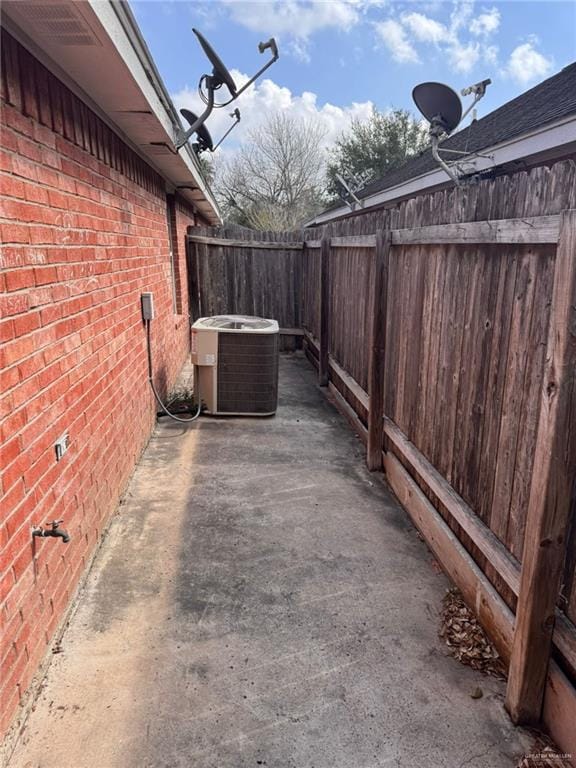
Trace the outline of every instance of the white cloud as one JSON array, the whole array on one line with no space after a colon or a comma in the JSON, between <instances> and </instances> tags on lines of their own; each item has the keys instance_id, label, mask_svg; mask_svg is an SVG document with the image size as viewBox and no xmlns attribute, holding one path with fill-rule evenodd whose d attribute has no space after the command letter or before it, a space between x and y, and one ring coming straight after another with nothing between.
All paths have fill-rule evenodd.
<instances>
[{"instance_id":1,"label":"white cloud","mask_svg":"<svg viewBox=\"0 0 576 768\"><path fill-rule=\"evenodd\" d=\"M228 157L232 156L238 147L247 137L248 132L266 122L272 113L285 112L294 118L312 120L324 130L324 148L330 147L342 132L348 128L352 119L367 120L372 113L373 105L371 101L357 102L341 107L329 103L319 104L316 93L305 91L300 94L293 94L288 88L280 86L270 79L265 79L260 83L253 85L233 104L241 110L241 121L222 145L222 152ZM228 108L214 110L206 125L216 143L233 122L229 116L232 105ZM185 107L199 114L204 106L199 97L196 89L186 87L171 96L177 108ZM232 70L231 73L237 85L241 86L250 78L237 70Z\"/></svg>"},{"instance_id":2,"label":"white cloud","mask_svg":"<svg viewBox=\"0 0 576 768\"><path fill-rule=\"evenodd\" d=\"M479 36L487 36L496 32L499 27L500 21L500 13L497 8L492 8L491 10L481 14L470 22L469 28L472 34Z\"/></svg>"},{"instance_id":3,"label":"white cloud","mask_svg":"<svg viewBox=\"0 0 576 768\"><path fill-rule=\"evenodd\" d=\"M473 14L474 4L473 0L456 0L454 3L454 7L450 17L450 29L453 34L455 34L462 28L467 26L472 15Z\"/></svg>"},{"instance_id":4,"label":"white cloud","mask_svg":"<svg viewBox=\"0 0 576 768\"><path fill-rule=\"evenodd\" d=\"M401 18L402 22L412 33L418 41L434 43L437 44L450 38L449 30L443 24L420 13L416 12L407 14L403 14Z\"/></svg>"},{"instance_id":5,"label":"white cloud","mask_svg":"<svg viewBox=\"0 0 576 768\"><path fill-rule=\"evenodd\" d=\"M310 37L318 31L330 28L347 31L360 22L363 12L372 6L379 6L383 0L315 0L273 0L269 2L255 2L251 0L223 0L232 21L254 31L273 36L282 41L287 40L289 44L284 48L304 62L309 60L308 43Z\"/></svg>"},{"instance_id":6,"label":"white cloud","mask_svg":"<svg viewBox=\"0 0 576 768\"><path fill-rule=\"evenodd\" d=\"M483 53L483 57L485 62L493 67L497 65L498 61L498 57L499 49L497 45L491 45L484 48Z\"/></svg>"},{"instance_id":7,"label":"white cloud","mask_svg":"<svg viewBox=\"0 0 576 768\"><path fill-rule=\"evenodd\" d=\"M380 40L390 51L394 60L401 63L409 62L414 63L419 62L419 57L415 49L408 39L404 28L397 22L391 19L373 24Z\"/></svg>"},{"instance_id":8,"label":"white cloud","mask_svg":"<svg viewBox=\"0 0 576 768\"><path fill-rule=\"evenodd\" d=\"M433 45L457 72L467 73L474 69L480 61L493 66L497 63L498 47L488 44L488 38L497 31L500 21L500 12L495 8L486 10L474 17L474 2L470 0L457 0L453 5L448 25L422 12L423 8L419 11L403 12L398 21L390 19L385 22L375 25L380 37L391 51L394 59L401 62L416 62L420 60L417 44ZM470 32L475 36L470 39Z\"/></svg>"},{"instance_id":9,"label":"white cloud","mask_svg":"<svg viewBox=\"0 0 576 768\"><path fill-rule=\"evenodd\" d=\"M263 3L240 0L225 0L231 17L235 22L255 31L279 36L288 35L305 39L318 30L330 27L347 29L359 21L358 4L340 0L333 0L329 2L306 2L302 0L279 0Z\"/></svg>"},{"instance_id":10,"label":"white cloud","mask_svg":"<svg viewBox=\"0 0 576 768\"><path fill-rule=\"evenodd\" d=\"M543 78L550 73L553 67L553 60L546 57L535 49L536 40L530 40L529 42L519 45L512 51L506 69L506 73L522 86L526 86L533 81Z\"/></svg>"},{"instance_id":11,"label":"white cloud","mask_svg":"<svg viewBox=\"0 0 576 768\"><path fill-rule=\"evenodd\" d=\"M458 72L467 73L475 67L481 56L479 43L470 43L466 45L456 44L451 46L450 51L450 56L452 65Z\"/></svg>"}]
</instances>

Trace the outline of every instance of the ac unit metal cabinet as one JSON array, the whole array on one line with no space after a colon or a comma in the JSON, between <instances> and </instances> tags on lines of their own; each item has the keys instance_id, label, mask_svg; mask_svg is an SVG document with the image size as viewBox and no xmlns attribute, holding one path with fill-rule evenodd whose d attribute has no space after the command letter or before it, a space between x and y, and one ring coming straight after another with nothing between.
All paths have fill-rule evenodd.
<instances>
[{"instance_id":1,"label":"ac unit metal cabinet","mask_svg":"<svg viewBox=\"0 0 576 768\"><path fill-rule=\"evenodd\" d=\"M196 367L200 397L207 414L268 416L276 413L278 397L278 374L279 328L277 321L269 319L232 315L199 318L192 326L192 362Z\"/></svg>"}]
</instances>

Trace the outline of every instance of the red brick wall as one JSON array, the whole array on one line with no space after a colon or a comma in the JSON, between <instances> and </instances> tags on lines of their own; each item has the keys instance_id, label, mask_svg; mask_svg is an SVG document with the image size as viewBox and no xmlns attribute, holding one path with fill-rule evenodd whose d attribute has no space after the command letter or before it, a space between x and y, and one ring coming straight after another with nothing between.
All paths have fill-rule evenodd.
<instances>
[{"instance_id":1,"label":"red brick wall","mask_svg":"<svg viewBox=\"0 0 576 768\"><path fill-rule=\"evenodd\" d=\"M0 400L0 549L2 556L0 579L0 700L2 704L1 737L18 711L18 704L45 654L79 581L154 426L156 409L148 386L145 338L140 309L140 292L153 290L157 316L152 325L154 358L157 380L164 390L173 383L188 351L188 310L184 234L195 218L183 200L174 200L172 222L178 312L174 312L166 195L164 181L118 138L101 120L8 35L2 32L2 131L0 145L0 168L2 259L0 277L0 364L3 372ZM61 517L73 540L65 546L59 539L31 539L31 526ZM64 432L70 433L70 448L61 461L56 461L54 442Z\"/></svg>"}]
</instances>

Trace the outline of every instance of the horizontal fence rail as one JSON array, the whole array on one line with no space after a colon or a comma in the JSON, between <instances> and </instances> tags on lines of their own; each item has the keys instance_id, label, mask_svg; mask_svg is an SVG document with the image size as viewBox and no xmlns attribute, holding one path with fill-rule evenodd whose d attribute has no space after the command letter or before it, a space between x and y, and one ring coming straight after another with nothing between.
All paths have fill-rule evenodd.
<instances>
[{"instance_id":1,"label":"horizontal fence rail","mask_svg":"<svg viewBox=\"0 0 576 768\"><path fill-rule=\"evenodd\" d=\"M392 229L390 233L391 243L395 245L408 244L462 244L475 243L524 244L557 243L560 229L560 215L555 215L487 221L444 224L401 229ZM331 248L376 248L376 234L362 235L334 236L330 238ZM305 247L314 249L321 246L321 240L304 241Z\"/></svg>"}]
</instances>

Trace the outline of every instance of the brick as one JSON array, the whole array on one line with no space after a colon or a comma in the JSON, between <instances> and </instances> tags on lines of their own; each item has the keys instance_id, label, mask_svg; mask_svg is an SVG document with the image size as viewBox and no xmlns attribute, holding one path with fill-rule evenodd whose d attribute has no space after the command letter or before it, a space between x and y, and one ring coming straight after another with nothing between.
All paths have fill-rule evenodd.
<instances>
[{"instance_id":1,"label":"brick","mask_svg":"<svg viewBox=\"0 0 576 768\"><path fill-rule=\"evenodd\" d=\"M44 167L45 166L39 166L37 170L37 176L39 183L56 188L60 187L59 186L59 175L57 171L53 169Z\"/></svg>"},{"instance_id":2,"label":"brick","mask_svg":"<svg viewBox=\"0 0 576 768\"><path fill-rule=\"evenodd\" d=\"M14 574L11 568L5 571L0 579L0 605L3 604L6 598L15 584L14 578Z\"/></svg>"},{"instance_id":3,"label":"brick","mask_svg":"<svg viewBox=\"0 0 576 768\"><path fill-rule=\"evenodd\" d=\"M24 382L33 376L44 367L44 360L42 352L29 357L18 365L18 371L22 382Z\"/></svg>"},{"instance_id":4,"label":"brick","mask_svg":"<svg viewBox=\"0 0 576 768\"><path fill-rule=\"evenodd\" d=\"M24 312L28 309L30 303L28 294L20 294L13 295L0 295L0 316L6 317Z\"/></svg>"},{"instance_id":5,"label":"brick","mask_svg":"<svg viewBox=\"0 0 576 768\"><path fill-rule=\"evenodd\" d=\"M61 168L61 158L59 154L51 149L44 146L39 147L40 151L41 161L44 165L59 169Z\"/></svg>"},{"instance_id":6,"label":"brick","mask_svg":"<svg viewBox=\"0 0 576 768\"><path fill-rule=\"evenodd\" d=\"M9 696L11 691L13 691L23 678L24 676L28 661L26 654L22 653L14 663L10 666L9 673L2 676L2 699L5 695L5 691ZM19 691L20 697L23 693L23 691Z\"/></svg>"},{"instance_id":7,"label":"brick","mask_svg":"<svg viewBox=\"0 0 576 768\"><path fill-rule=\"evenodd\" d=\"M13 176L3 174L0 178L0 188L4 196L21 199L25 198L25 186L22 180Z\"/></svg>"},{"instance_id":8,"label":"brick","mask_svg":"<svg viewBox=\"0 0 576 768\"><path fill-rule=\"evenodd\" d=\"M32 313L27 313L16 317L13 319L15 336L19 337L30 333L40 327L40 312L34 312Z\"/></svg>"},{"instance_id":9,"label":"brick","mask_svg":"<svg viewBox=\"0 0 576 768\"><path fill-rule=\"evenodd\" d=\"M55 243L55 234L53 228L51 227L39 225L35 225L30 228L29 243L39 245L39 244L48 245Z\"/></svg>"},{"instance_id":10,"label":"brick","mask_svg":"<svg viewBox=\"0 0 576 768\"><path fill-rule=\"evenodd\" d=\"M68 196L58 191L48 190L48 196L49 202L52 207L64 209L68 209L69 205L69 200Z\"/></svg>"},{"instance_id":11,"label":"brick","mask_svg":"<svg viewBox=\"0 0 576 768\"><path fill-rule=\"evenodd\" d=\"M44 204L49 204L49 191L33 183L26 183L24 189L25 199L29 201Z\"/></svg>"},{"instance_id":12,"label":"brick","mask_svg":"<svg viewBox=\"0 0 576 768\"><path fill-rule=\"evenodd\" d=\"M7 468L2 470L1 477L5 493L19 480L23 478L30 465L29 459L25 453L23 453Z\"/></svg>"},{"instance_id":13,"label":"brick","mask_svg":"<svg viewBox=\"0 0 576 768\"><path fill-rule=\"evenodd\" d=\"M38 461L34 463L32 467L26 472L25 480L26 490L31 491L37 484L55 462L55 456L53 446L53 442L51 441L50 447Z\"/></svg>"},{"instance_id":14,"label":"brick","mask_svg":"<svg viewBox=\"0 0 576 768\"><path fill-rule=\"evenodd\" d=\"M0 350L0 362L2 366L6 368L31 354L34 350L34 342L32 338L28 337L25 337L5 345ZM2 297L0 297L0 307L1 305L1 301Z\"/></svg>"},{"instance_id":15,"label":"brick","mask_svg":"<svg viewBox=\"0 0 576 768\"><path fill-rule=\"evenodd\" d=\"M5 441L20 431L26 423L25 412L22 410L13 412L0 422L0 441Z\"/></svg>"},{"instance_id":16,"label":"brick","mask_svg":"<svg viewBox=\"0 0 576 768\"><path fill-rule=\"evenodd\" d=\"M34 139L37 143L45 145L51 149L55 149L56 145L56 135L52 129L39 123L35 122L34 125Z\"/></svg>"},{"instance_id":17,"label":"brick","mask_svg":"<svg viewBox=\"0 0 576 768\"><path fill-rule=\"evenodd\" d=\"M0 323L0 343L4 343L12 340L15 336L14 329L14 324L12 320L6 320Z\"/></svg>"},{"instance_id":18,"label":"brick","mask_svg":"<svg viewBox=\"0 0 576 768\"><path fill-rule=\"evenodd\" d=\"M34 269L35 281L36 285L43 285L51 283L56 282L57 278L57 268L50 266L48 267L43 267Z\"/></svg>"},{"instance_id":19,"label":"brick","mask_svg":"<svg viewBox=\"0 0 576 768\"><path fill-rule=\"evenodd\" d=\"M12 567L17 581L22 577L25 572L32 568L33 560L33 550L34 544L31 540L30 532L28 530L27 533L26 542L23 547L12 562Z\"/></svg>"},{"instance_id":20,"label":"brick","mask_svg":"<svg viewBox=\"0 0 576 768\"><path fill-rule=\"evenodd\" d=\"M6 273L6 287L7 291L18 291L35 285L34 270L32 269L14 269Z\"/></svg>"},{"instance_id":21,"label":"brick","mask_svg":"<svg viewBox=\"0 0 576 768\"><path fill-rule=\"evenodd\" d=\"M1 224L0 228L3 244L13 243L30 243L30 229L27 225L10 223L12 224Z\"/></svg>"},{"instance_id":22,"label":"brick","mask_svg":"<svg viewBox=\"0 0 576 768\"><path fill-rule=\"evenodd\" d=\"M46 325L50 324L54 322L62 317L62 309L60 306L55 304L47 307L40 312L40 321L42 325Z\"/></svg>"},{"instance_id":23,"label":"brick","mask_svg":"<svg viewBox=\"0 0 576 768\"><path fill-rule=\"evenodd\" d=\"M4 149L0 149L0 171L2 171L10 173L14 172L13 155L8 153Z\"/></svg>"},{"instance_id":24,"label":"brick","mask_svg":"<svg viewBox=\"0 0 576 768\"><path fill-rule=\"evenodd\" d=\"M36 377L32 377L21 383L16 389L13 395L13 406L15 409L19 408L34 399L39 394L39 381L37 375Z\"/></svg>"},{"instance_id":25,"label":"brick","mask_svg":"<svg viewBox=\"0 0 576 768\"><path fill-rule=\"evenodd\" d=\"M28 553L28 561L32 555L32 540L28 525L22 524L10 538L8 543L3 552L4 567L7 568L11 566L21 557L24 550ZM17 581L18 579L18 573L15 568L14 573Z\"/></svg>"},{"instance_id":26,"label":"brick","mask_svg":"<svg viewBox=\"0 0 576 768\"><path fill-rule=\"evenodd\" d=\"M29 159L17 154L11 155L11 170L14 175L21 177L26 180L36 182L38 179L38 165Z\"/></svg>"},{"instance_id":27,"label":"brick","mask_svg":"<svg viewBox=\"0 0 576 768\"><path fill-rule=\"evenodd\" d=\"M4 655L0 664L0 682L8 679L12 671L17 664L19 659L19 656L15 638L11 638L7 644Z\"/></svg>"},{"instance_id":28,"label":"brick","mask_svg":"<svg viewBox=\"0 0 576 768\"><path fill-rule=\"evenodd\" d=\"M0 709L0 733L6 733L10 727L14 716L14 712L17 712L19 700L19 692L17 688L13 689L15 690L9 691L1 689L0 694L0 699L3 703L3 708Z\"/></svg>"},{"instance_id":29,"label":"brick","mask_svg":"<svg viewBox=\"0 0 576 768\"><path fill-rule=\"evenodd\" d=\"M18 436L0 446L0 466L7 467L10 463L16 459L20 452L20 437Z\"/></svg>"},{"instance_id":30,"label":"brick","mask_svg":"<svg viewBox=\"0 0 576 768\"><path fill-rule=\"evenodd\" d=\"M17 367L10 367L12 368L5 369L0 372L1 376L2 386L1 391L6 392L13 388L20 382L20 378L19 373ZM11 400L10 409L14 408L13 399L12 397ZM1 351L0 354L1 357Z\"/></svg>"},{"instance_id":31,"label":"brick","mask_svg":"<svg viewBox=\"0 0 576 768\"><path fill-rule=\"evenodd\" d=\"M18 153L22 156L28 158L36 163L40 163L42 160L42 156L41 149L36 142L29 138L22 136L18 136Z\"/></svg>"},{"instance_id":32,"label":"brick","mask_svg":"<svg viewBox=\"0 0 576 768\"><path fill-rule=\"evenodd\" d=\"M23 115L21 111L13 108L5 108L3 114L3 120L6 125L21 134L32 137L34 132L34 121L30 118Z\"/></svg>"}]
</instances>

